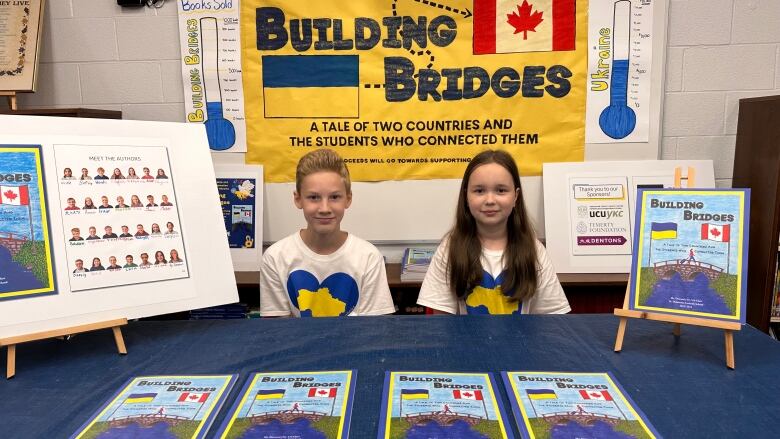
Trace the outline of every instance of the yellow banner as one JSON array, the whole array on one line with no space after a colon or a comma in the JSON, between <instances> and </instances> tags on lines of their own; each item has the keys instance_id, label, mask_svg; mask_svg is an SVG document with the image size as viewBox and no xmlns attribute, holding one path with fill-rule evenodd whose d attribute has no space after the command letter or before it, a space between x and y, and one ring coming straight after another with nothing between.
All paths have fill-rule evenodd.
<instances>
[{"instance_id":1,"label":"yellow banner","mask_svg":"<svg viewBox=\"0 0 780 439\"><path fill-rule=\"evenodd\" d=\"M302 155L318 147L332 147L348 161L353 180L367 181L445 178L459 178L470 158L483 149L505 149L514 156L523 175L541 175L542 162L583 161L587 41L587 0L374 0L348 1L244 0L241 5L242 61L247 132L247 162L264 164L267 182L293 182L296 163Z\"/></svg>"}]
</instances>

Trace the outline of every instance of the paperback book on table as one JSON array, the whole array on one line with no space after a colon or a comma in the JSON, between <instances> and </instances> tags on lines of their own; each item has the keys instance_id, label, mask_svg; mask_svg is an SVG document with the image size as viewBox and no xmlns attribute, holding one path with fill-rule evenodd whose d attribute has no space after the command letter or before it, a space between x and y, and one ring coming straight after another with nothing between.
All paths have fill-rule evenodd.
<instances>
[{"instance_id":1,"label":"paperback book on table","mask_svg":"<svg viewBox=\"0 0 780 439\"><path fill-rule=\"evenodd\" d=\"M422 281L427 271L433 256L436 250L435 248L426 248L410 247L405 249L402 261L401 273L400 278L402 282L409 282Z\"/></svg>"}]
</instances>

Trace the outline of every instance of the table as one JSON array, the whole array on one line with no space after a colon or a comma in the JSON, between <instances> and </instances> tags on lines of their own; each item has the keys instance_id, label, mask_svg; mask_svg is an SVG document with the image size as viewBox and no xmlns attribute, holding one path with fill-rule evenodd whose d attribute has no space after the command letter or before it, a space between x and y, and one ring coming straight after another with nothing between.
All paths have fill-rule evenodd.
<instances>
[{"instance_id":1,"label":"table","mask_svg":"<svg viewBox=\"0 0 780 439\"><path fill-rule=\"evenodd\" d=\"M388 370L469 371L529 370L611 372L664 437L776 437L780 400L780 344L749 325L735 335L736 371L725 368L722 330L683 326L682 337L676 340L668 323L630 321L623 352L617 354L612 351L618 320L614 315L590 315L550 316L411 316L199 321L133 321L123 330L130 355L117 356L110 330L81 334L67 341L47 340L20 345L17 351L17 377L0 383L0 416L3 439L68 437L131 376L163 374L241 373L227 405L231 404L250 372L358 369L351 438L376 438L384 372ZM503 386L499 391L504 403L509 404ZM220 425L227 406L214 423Z\"/></svg>"}]
</instances>

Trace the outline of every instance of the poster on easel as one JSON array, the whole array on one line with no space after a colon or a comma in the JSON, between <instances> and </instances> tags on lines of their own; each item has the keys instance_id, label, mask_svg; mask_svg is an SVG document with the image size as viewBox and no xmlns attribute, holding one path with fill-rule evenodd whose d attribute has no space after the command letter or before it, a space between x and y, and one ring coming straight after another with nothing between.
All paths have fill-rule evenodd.
<instances>
[{"instance_id":1,"label":"poster on easel","mask_svg":"<svg viewBox=\"0 0 780 439\"><path fill-rule=\"evenodd\" d=\"M44 0L0 1L0 91L19 91L30 92L35 91L37 83L39 45L44 5Z\"/></svg>"},{"instance_id":2,"label":"poster on easel","mask_svg":"<svg viewBox=\"0 0 780 439\"><path fill-rule=\"evenodd\" d=\"M215 168L222 212L233 264L235 271L258 271L262 254L263 230L263 167L258 165L239 165L217 164Z\"/></svg>"},{"instance_id":3,"label":"poster on easel","mask_svg":"<svg viewBox=\"0 0 780 439\"><path fill-rule=\"evenodd\" d=\"M218 0L202 0L195 2L178 1L178 9L182 72L184 89L186 122L205 124L210 150L220 152L246 152L246 128L245 124L241 58L239 0L228 1Z\"/></svg>"},{"instance_id":4,"label":"poster on easel","mask_svg":"<svg viewBox=\"0 0 780 439\"><path fill-rule=\"evenodd\" d=\"M115 437L204 438L237 378L237 375L213 375L173 376L164 376L143 376L133 378L124 386L87 421L70 439L76 439L102 437Z\"/></svg>"},{"instance_id":5,"label":"poster on easel","mask_svg":"<svg viewBox=\"0 0 780 439\"><path fill-rule=\"evenodd\" d=\"M0 300L26 298L57 293L50 236L47 194L44 179L42 151L40 145L0 145Z\"/></svg>"},{"instance_id":6,"label":"poster on easel","mask_svg":"<svg viewBox=\"0 0 780 439\"><path fill-rule=\"evenodd\" d=\"M667 189L663 190L640 190L638 194L637 212L638 224L634 238L635 254L632 260L629 305L630 310L670 314L733 322L745 323L749 224L749 189Z\"/></svg>"}]
</instances>

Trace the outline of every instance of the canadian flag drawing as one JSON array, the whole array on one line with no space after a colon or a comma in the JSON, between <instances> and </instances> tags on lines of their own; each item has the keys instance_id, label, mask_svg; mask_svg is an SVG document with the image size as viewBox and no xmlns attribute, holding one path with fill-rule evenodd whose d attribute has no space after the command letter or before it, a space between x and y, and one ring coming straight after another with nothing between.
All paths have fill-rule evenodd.
<instances>
[{"instance_id":1,"label":"canadian flag drawing","mask_svg":"<svg viewBox=\"0 0 780 439\"><path fill-rule=\"evenodd\" d=\"M201 403L205 402L208 398L210 394L209 392L203 393L195 393L183 392L179 397L178 402L192 402Z\"/></svg>"},{"instance_id":2,"label":"canadian flag drawing","mask_svg":"<svg viewBox=\"0 0 780 439\"><path fill-rule=\"evenodd\" d=\"M596 400L611 401L613 400L610 394L605 390L593 391L595 390L580 390L580 394L583 399L590 400Z\"/></svg>"},{"instance_id":3,"label":"canadian flag drawing","mask_svg":"<svg viewBox=\"0 0 780 439\"><path fill-rule=\"evenodd\" d=\"M703 223L701 226L701 240L709 240L723 242L730 242L730 224L721 225L717 225L713 224Z\"/></svg>"},{"instance_id":4,"label":"canadian flag drawing","mask_svg":"<svg viewBox=\"0 0 780 439\"><path fill-rule=\"evenodd\" d=\"M308 397L320 397L335 398L337 393L337 388L322 388L317 387L309 389Z\"/></svg>"},{"instance_id":5,"label":"canadian flag drawing","mask_svg":"<svg viewBox=\"0 0 780 439\"><path fill-rule=\"evenodd\" d=\"M575 49L576 21L576 0L474 0L473 48L474 54L485 54L548 51L566 51Z\"/></svg>"},{"instance_id":6,"label":"canadian flag drawing","mask_svg":"<svg viewBox=\"0 0 780 439\"><path fill-rule=\"evenodd\" d=\"M0 186L0 204L13 205L29 205L29 193L27 185L19 186Z\"/></svg>"},{"instance_id":7,"label":"canadian flag drawing","mask_svg":"<svg viewBox=\"0 0 780 439\"><path fill-rule=\"evenodd\" d=\"M482 400L483 400L483 396L480 390L473 391L469 391L453 390L453 397L456 399Z\"/></svg>"}]
</instances>

